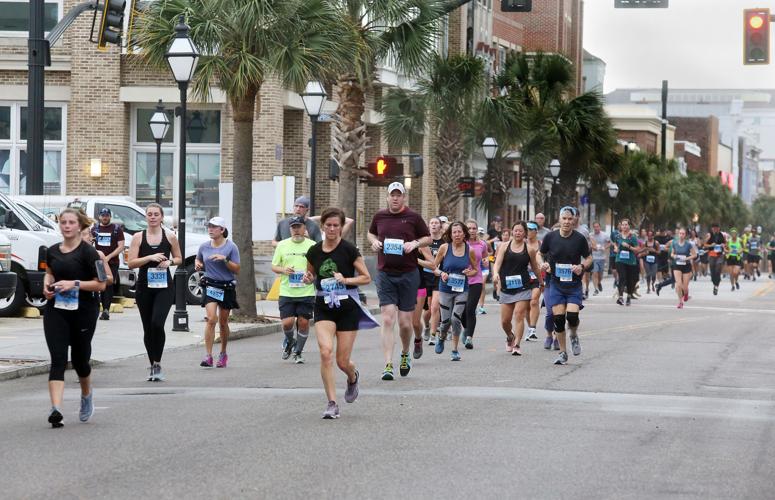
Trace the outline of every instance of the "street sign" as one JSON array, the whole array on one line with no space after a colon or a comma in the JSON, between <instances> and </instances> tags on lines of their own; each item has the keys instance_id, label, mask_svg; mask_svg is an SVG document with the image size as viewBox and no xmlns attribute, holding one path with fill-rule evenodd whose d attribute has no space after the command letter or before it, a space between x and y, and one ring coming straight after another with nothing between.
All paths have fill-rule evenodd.
<instances>
[{"instance_id":1,"label":"street sign","mask_svg":"<svg viewBox=\"0 0 775 500\"><path fill-rule=\"evenodd\" d=\"M514 206L525 205L527 202L527 188L521 188L513 187L508 190L508 199L507 204L510 206Z\"/></svg>"},{"instance_id":2,"label":"street sign","mask_svg":"<svg viewBox=\"0 0 775 500\"><path fill-rule=\"evenodd\" d=\"M461 192L463 197L469 198L470 197L474 197L475 191L475 178L470 176L458 177L458 188Z\"/></svg>"},{"instance_id":3,"label":"street sign","mask_svg":"<svg viewBox=\"0 0 775 500\"><path fill-rule=\"evenodd\" d=\"M615 8L668 8L669 0L615 0Z\"/></svg>"}]
</instances>

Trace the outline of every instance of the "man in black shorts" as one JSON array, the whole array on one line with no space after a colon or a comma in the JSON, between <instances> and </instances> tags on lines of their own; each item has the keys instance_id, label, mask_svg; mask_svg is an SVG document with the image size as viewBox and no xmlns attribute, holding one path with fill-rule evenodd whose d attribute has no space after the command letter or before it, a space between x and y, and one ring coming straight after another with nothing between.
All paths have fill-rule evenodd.
<instances>
[{"instance_id":1,"label":"man in black shorts","mask_svg":"<svg viewBox=\"0 0 775 500\"><path fill-rule=\"evenodd\" d=\"M393 330L397 320L402 344L400 371L401 376L407 376L411 368L409 352L413 326L412 322L420 280L419 271L417 267L418 248L430 245L431 241L429 229L421 216L406 206L406 190L402 183L394 182L388 188L388 208L378 211L373 218L369 229L368 238L373 250L378 253L378 270L376 282L382 317L382 347L386 365L382 376L382 380L394 380L392 359L395 342Z\"/></svg>"}]
</instances>

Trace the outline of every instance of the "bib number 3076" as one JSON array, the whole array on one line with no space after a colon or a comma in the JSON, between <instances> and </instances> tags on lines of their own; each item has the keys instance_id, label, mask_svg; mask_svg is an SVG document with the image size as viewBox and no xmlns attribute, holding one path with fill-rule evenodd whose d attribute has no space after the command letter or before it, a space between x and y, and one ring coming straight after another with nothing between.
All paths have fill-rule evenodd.
<instances>
[{"instance_id":1,"label":"bib number 3076","mask_svg":"<svg viewBox=\"0 0 775 500\"><path fill-rule=\"evenodd\" d=\"M572 281L572 264L556 264L556 272L557 276L561 282L568 282Z\"/></svg>"}]
</instances>

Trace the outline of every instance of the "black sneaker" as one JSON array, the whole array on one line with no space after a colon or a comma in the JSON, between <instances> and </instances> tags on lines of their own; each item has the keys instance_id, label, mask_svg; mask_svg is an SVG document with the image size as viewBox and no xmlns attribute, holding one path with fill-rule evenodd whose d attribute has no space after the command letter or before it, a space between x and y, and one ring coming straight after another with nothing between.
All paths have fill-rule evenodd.
<instances>
[{"instance_id":1,"label":"black sneaker","mask_svg":"<svg viewBox=\"0 0 775 500\"><path fill-rule=\"evenodd\" d=\"M736 289L739 290L740 288L739 282L736 282L735 285Z\"/></svg>"},{"instance_id":2,"label":"black sneaker","mask_svg":"<svg viewBox=\"0 0 775 500\"><path fill-rule=\"evenodd\" d=\"M631 298L632 297L628 296L625 303L626 306L630 306L631 304Z\"/></svg>"},{"instance_id":3,"label":"black sneaker","mask_svg":"<svg viewBox=\"0 0 775 500\"><path fill-rule=\"evenodd\" d=\"M422 357L423 353L423 339L421 338L415 338L414 341L413 359L418 359Z\"/></svg>"},{"instance_id":4,"label":"black sneaker","mask_svg":"<svg viewBox=\"0 0 775 500\"><path fill-rule=\"evenodd\" d=\"M661 284L657 284L655 287L655 291L657 296L659 296L662 286Z\"/></svg>"},{"instance_id":5,"label":"black sneaker","mask_svg":"<svg viewBox=\"0 0 775 500\"><path fill-rule=\"evenodd\" d=\"M622 297L618 297L620 298L617 298L616 303L619 305L624 305L624 303Z\"/></svg>"},{"instance_id":6,"label":"black sneaker","mask_svg":"<svg viewBox=\"0 0 775 500\"><path fill-rule=\"evenodd\" d=\"M99 318L101 320L109 320L110 318L109 313L107 310L103 310Z\"/></svg>"},{"instance_id":7,"label":"black sneaker","mask_svg":"<svg viewBox=\"0 0 775 500\"><path fill-rule=\"evenodd\" d=\"M63 427L63 416L59 409L55 407L52 407L48 417L48 421L52 426L54 428L59 428Z\"/></svg>"},{"instance_id":8,"label":"black sneaker","mask_svg":"<svg viewBox=\"0 0 775 500\"><path fill-rule=\"evenodd\" d=\"M713 295L718 295L718 287L714 286L713 289Z\"/></svg>"},{"instance_id":9,"label":"black sneaker","mask_svg":"<svg viewBox=\"0 0 775 500\"><path fill-rule=\"evenodd\" d=\"M401 359L399 368L399 372L402 377L407 376L410 371L411 367L410 359L408 353L401 353Z\"/></svg>"}]
</instances>

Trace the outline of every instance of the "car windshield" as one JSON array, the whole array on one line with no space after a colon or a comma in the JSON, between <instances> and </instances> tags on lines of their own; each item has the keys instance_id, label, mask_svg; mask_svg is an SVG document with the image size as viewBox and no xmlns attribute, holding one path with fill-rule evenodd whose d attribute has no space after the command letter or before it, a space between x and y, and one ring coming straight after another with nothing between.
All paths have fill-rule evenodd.
<instances>
[{"instance_id":1,"label":"car windshield","mask_svg":"<svg viewBox=\"0 0 775 500\"><path fill-rule=\"evenodd\" d=\"M107 208L111 210L111 222L121 224L127 233L132 234L147 229L147 222L144 214L130 207L116 204L104 203L97 203L95 209L97 215L102 208Z\"/></svg>"},{"instance_id":2,"label":"car windshield","mask_svg":"<svg viewBox=\"0 0 775 500\"><path fill-rule=\"evenodd\" d=\"M56 229L56 227L52 221L46 217L40 215L26 206L21 204L16 205L23 210L30 218L42 226L47 227L51 229Z\"/></svg>"}]
</instances>

